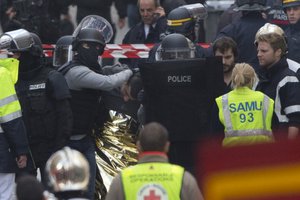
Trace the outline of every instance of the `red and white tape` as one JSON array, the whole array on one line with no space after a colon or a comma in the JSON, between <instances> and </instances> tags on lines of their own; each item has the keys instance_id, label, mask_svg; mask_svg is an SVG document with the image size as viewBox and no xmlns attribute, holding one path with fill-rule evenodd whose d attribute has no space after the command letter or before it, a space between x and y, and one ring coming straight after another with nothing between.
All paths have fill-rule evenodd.
<instances>
[{"instance_id":1,"label":"red and white tape","mask_svg":"<svg viewBox=\"0 0 300 200\"><path fill-rule=\"evenodd\" d=\"M154 45L155 44L107 44L104 52L102 56L100 57L105 58L148 58L148 54L150 50ZM51 44L43 44L44 53L46 57L53 57L53 51L55 47L55 45ZM209 44L200 43L201 47L208 48ZM7 50L0 50L0 54L7 54Z\"/></svg>"}]
</instances>

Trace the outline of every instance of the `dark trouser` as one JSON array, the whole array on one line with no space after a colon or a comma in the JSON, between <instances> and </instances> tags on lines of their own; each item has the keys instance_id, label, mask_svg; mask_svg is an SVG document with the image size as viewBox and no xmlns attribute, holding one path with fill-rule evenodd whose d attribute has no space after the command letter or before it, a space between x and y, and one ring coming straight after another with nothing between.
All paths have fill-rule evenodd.
<instances>
[{"instance_id":1,"label":"dark trouser","mask_svg":"<svg viewBox=\"0 0 300 200\"><path fill-rule=\"evenodd\" d=\"M83 154L85 156L89 163L90 169L90 178L88 187L87 198L91 200L95 199L94 198L95 188L96 172L96 168L95 149L95 144L93 139L91 136L87 136L82 139L78 140L69 140L68 145L69 147L77 150Z\"/></svg>"}]
</instances>

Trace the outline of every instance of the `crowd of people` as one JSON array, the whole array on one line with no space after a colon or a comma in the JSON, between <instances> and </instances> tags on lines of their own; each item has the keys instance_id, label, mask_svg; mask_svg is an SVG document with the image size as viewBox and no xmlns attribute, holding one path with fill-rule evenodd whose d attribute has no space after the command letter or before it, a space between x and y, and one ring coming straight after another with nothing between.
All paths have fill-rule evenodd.
<instances>
[{"instance_id":1,"label":"crowd of people","mask_svg":"<svg viewBox=\"0 0 300 200\"><path fill-rule=\"evenodd\" d=\"M263 0L237 0L232 9L239 13L238 17L220 29L214 40L207 49L198 44L203 38L203 21L208 13L201 1L194 2L180 1L175 2L152 0L122 1L103 1L103 5L95 1L36 1L29 7L28 1L1 1L1 22L4 32L0 37L0 49L6 49L9 57L0 59L0 158L0 200L12 200L15 193L18 200L37 199L94 199L97 165L95 157L95 142L93 136L96 127L101 127L113 105L116 110L125 114L132 113L139 126L137 133L137 147L140 154L138 164L122 170L113 180L107 195L101 199L130 199L167 197L171 199L205 199L195 177L195 162L197 145L208 138L217 140L221 139L220 146L227 147L272 142L283 139L295 139L299 137L300 119L300 63L300 24L300 0L282 0L282 9L289 23L281 26L274 24L274 18L270 19L269 1ZM117 5L119 17L118 26L124 28L125 18L131 11L126 13L125 5L128 10L138 9L140 16L132 16L129 21L131 27L124 37L123 44L156 44L150 51L148 59L120 59L118 64L110 65L101 64L99 57L104 53L106 45L113 42L115 28L112 23L109 9L113 2ZM52 64L45 62L42 43L57 43ZM75 30L65 9L75 3L78 7L77 19L78 25ZM43 17L26 13L29 9L38 10ZM111 103L111 95L118 97L117 103ZM37 168L41 174L41 182L37 181ZM43 25L57 33L45 31ZM53 24L53 30L48 24L49 19ZM129 106L129 102L134 102L134 106ZM16 191L14 185L15 180L17 184ZM47 34L54 36L48 39Z\"/></svg>"}]
</instances>

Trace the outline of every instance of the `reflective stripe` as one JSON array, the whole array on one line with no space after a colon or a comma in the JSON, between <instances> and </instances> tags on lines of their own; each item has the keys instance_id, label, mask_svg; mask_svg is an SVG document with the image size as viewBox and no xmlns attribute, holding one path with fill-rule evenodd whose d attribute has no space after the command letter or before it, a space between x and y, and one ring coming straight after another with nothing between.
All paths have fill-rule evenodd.
<instances>
[{"instance_id":1,"label":"reflective stripe","mask_svg":"<svg viewBox=\"0 0 300 200\"><path fill-rule=\"evenodd\" d=\"M269 103L269 98L265 95L264 94L263 104L264 108L263 106L263 119L262 117L263 121L263 129L266 130L266 118L268 111L269 105L270 101Z\"/></svg>"},{"instance_id":2,"label":"reflective stripe","mask_svg":"<svg viewBox=\"0 0 300 200\"><path fill-rule=\"evenodd\" d=\"M257 130L250 129L252 130L239 130L229 131L225 132L225 136L226 138L229 137L246 136L257 136L261 135L272 136L272 132L270 131L265 130L261 129L255 129Z\"/></svg>"},{"instance_id":3,"label":"reflective stripe","mask_svg":"<svg viewBox=\"0 0 300 200\"><path fill-rule=\"evenodd\" d=\"M21 110L19 110L17 111L4 116L0 117L0 123L5 123L13 120L22 116Z\"/></svg>"},{"instance_id":4,"label":"reflective stripe","mask_svg":"<svg viewBox=\"0 0 300 200\"><path fill-rule=\"evenodd\" d=\"M18 100L17 95L15 94L13 95L12 95L0 100L0 107L8 104L14 101Z\"/></svg>"},{"instance_id":5,"label":"reflective stripe","mask_svg":"<svg viewBox=\"0 0 300 200\"><path fill-rule=\"evenodd\" d=\"M290 59L286 59L286 60L288 64L289 70L290 68L293 72L297 73L297 72L300 68L300 64Z\"/></svg>"},{"instance_id":6,"label":"reflective stripe","mask_svg":"<svg viewBox=\"0 0 300 200\"><path fill-rule=\"evenodd\" d=\"M279 96L279 90L288 83L291 82L289 83L295 82L299 82L299 81L296 77L292 76L287 76L281 80L278 84L276 90L276 94L274 110L275 113L278 118L279 122L287 122L289 121L286 115L282 115L281 112L281 102Z\"/></svg>"},{"instance_id":7,"label":"reflective stripe","mask_svg":"<svg viewBox=\"0 0 300 200\"><path fill-rule=\"evenodd\" d=\"M300 112L300 105L295 105L293 106L289 106L284 109L284 111L287 115L288 114L296 112Z\"/></svg>"},{"instance_id":8,"label":"reflective stripe","mask_svg":"<svg viewBox=\"0 0 300 200\"><path fill-rule=\"evenodd\" d=\"M3 129L2 128L0 124L0 133L4 133Z\"/></svg>"},{"instance_id":9,"label":"reflective stripe","mask_svg":"<svg viewBox=\"0 0 300 200\"><path fill-rule=\"evenodd\" d=\"M182 23L189 21L193 20L191 19L193 18L183 18L185 19L173 20L167 20L167 24L170 26L178 26L182 25Z\"/></svg>"},{"instance_id":10,"label":"reflective stripe","mask_svg":"<svg viewBox=\"0 0 300 200\"><path fill-rule=\"evenodd\" d=\"M228 98L228 94L226 94L222 96L222 107L223 111L224 119L226 126L227 131L233 131L233 128L230 115L229 107Z\"/></svg>"}]
</instances>

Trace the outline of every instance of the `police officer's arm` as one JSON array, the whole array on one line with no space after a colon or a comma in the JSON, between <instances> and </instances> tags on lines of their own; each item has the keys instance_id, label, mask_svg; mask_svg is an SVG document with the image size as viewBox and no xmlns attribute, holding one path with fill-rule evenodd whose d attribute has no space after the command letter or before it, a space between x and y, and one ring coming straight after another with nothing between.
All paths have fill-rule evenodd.
<instances>
[{"instance_id":1,"label":"police officer's arm","mask_svg":"<svg viewBox=\"0 0 300 200\"><path fill-rule=\"evenodd\" d=\"M130 69L111 75L105 75L99 74L94 72L88 68L83 66L78 66L69 70L69 71L65 76L69 83L70 82L69 86L72 90L72 87L84 89L94 89L106 91L109 91L115 88L119 87L130 78L133 73Z\"/></svg>"},{"instance_id":2,"label":"police officer's arm","mask_svg":"<svg viewBox=\"0 0 300 200\"><path fill-rule=\"evenodd\" d=\"M49 94L51 95L56 111L57 128L56 139L55 137L56 150L57 150L65 146L71 134L72 126L72 111L71 109L69 99L70 101L71 95L68 86L65 79L62 74L55 71L53 71L53 72L49 74L48 82L49 86Z\"/></svg>"},{"instance_id":3,"label":"police officer's arm","mask_svg":"<svg viewBox=\"0 0 300 200\"><path fill-rule=\"evenodd\" d=\"M116 175L118 176L115 176L111 184L108 192L106 196L105 200L116 200L116 199L120 200L124 200L125 198L125 196L123 188L120 174Z\"/></svg>"}]
</instances>

